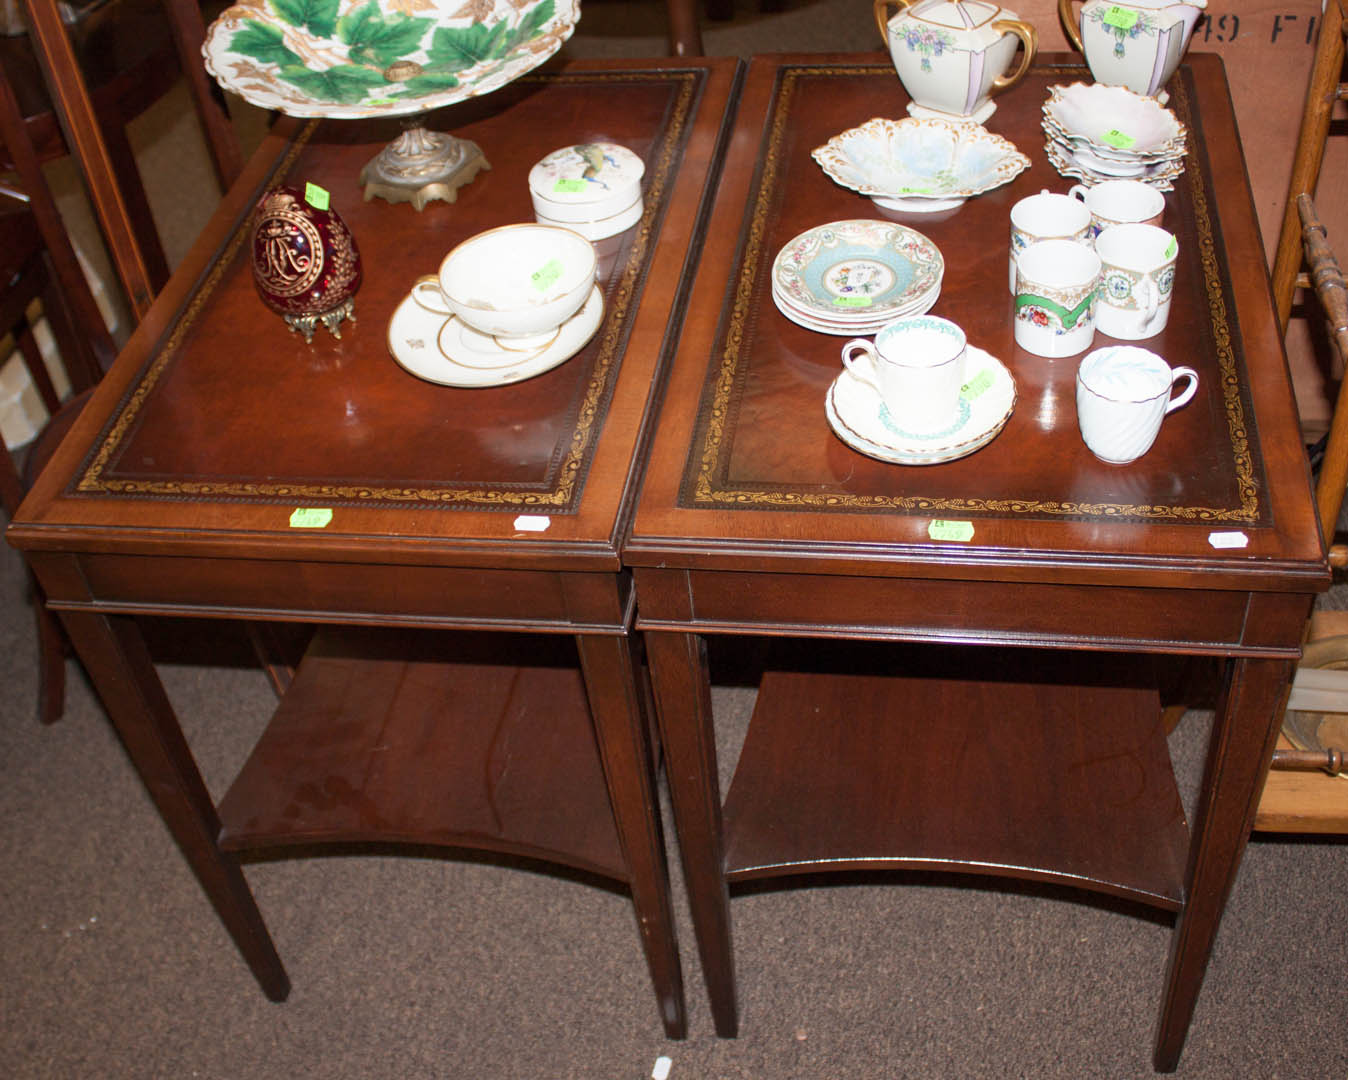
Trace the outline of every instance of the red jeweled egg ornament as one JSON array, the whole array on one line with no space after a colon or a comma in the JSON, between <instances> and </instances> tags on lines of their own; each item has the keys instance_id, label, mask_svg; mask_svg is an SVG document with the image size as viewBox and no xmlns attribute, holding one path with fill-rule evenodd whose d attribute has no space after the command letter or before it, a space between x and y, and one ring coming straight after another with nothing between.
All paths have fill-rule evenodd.
<instances>
[{"instance_id":1,"label":"red jeweled egg ornament","mask_svg":"<svg viewBox=\"0 0 1348 1080\"><path fill-rule=\"evenodd\" d=\"M252 240L252 267L256 288L264 303L282 316L289 327L310 342L319 322L340 340L340 324L344 318L355 322L354 296L362 281L360 256L353 236L338 213L329 207L321 210L297 188L282 186L270 190L259 200Z\"/></svg>"}]
</instances>

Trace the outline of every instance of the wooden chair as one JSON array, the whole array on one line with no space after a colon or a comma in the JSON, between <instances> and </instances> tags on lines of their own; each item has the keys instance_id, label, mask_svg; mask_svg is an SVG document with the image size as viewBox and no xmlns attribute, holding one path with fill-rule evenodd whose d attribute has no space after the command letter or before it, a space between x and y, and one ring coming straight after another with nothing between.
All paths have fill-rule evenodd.
<instances>
[{"instance_id":1,"label":"wooden chair","mask_svg":"<svg viewBox=\"0 0 1348 1080\"><path fill-rule=\"evenodd\" d=\"M1348 285L1310 194L1303 192L1294 200L1293 209L1301 226L1302 249L1308 272L1307 279L1323 312L1333 347L1341 361L1348 357ZM1348 377L1341 381L1315 488L1318 516L1331 567L1348 568L1348 544L1335 543L1336 528L1348 481ZM1337 773L1343 769L1343 755L1348 747L1328 747L1323 751L1278 748L1271 761L1273 769L1314 769ZM1319 706L1325 711L1348 711L1348 698L1344 692L1348 679L1316 679L1331 695L1326 705ZM1310 680L1303 665L1294 681L1288 708L1306 707L1297 697L1310 701Z\"/></svg>"},{"instance_id":2,"label":"wooden chair","mask_svg":"<svg viewBox=\"0 0 1348 1080\"><path fill-rule=\"evenodd\" d=\"M78 162L115 269L123 285L134 319L142 318L168 273L160 274L155 253L162 252L156 235L136 205L144 199L137 171L124 160L114 124L105 124L100 102L100 89L84 70L76 40L61 21L55 0L23 0L32 48L44 78L46 90L65 137L65 144ZM220 90L205 70L201 55L206 26L197 0L112 0L112 5L146 3L146 25L171 41L179 69L187 81L222 188L229 186L242 170L242 153ZM32 142L26 133L2 133L11 154L23 152L13 144L17 140Z\"/></svg>"},{"instance_id":3,"label":"wooden chair","mask_svg":"<svg viewBox=\"0 0 1348 1080\"><path fill-rule=\"evenodd\" d=\"M95 384L115 357L115 346L94 300L42 171L42 151L34 140L35 129L8 78L8 67L0 67L0 136L31 206L11 214L0 237L0 264L5 268L4 310L8 327L11 310L22 314L35 295L44 298L75 395L67 402L57 402L41 358L24 350L25 361L52 417L34 441L21 477L6 453L0 476L7 511L13 515L24 492L53 453ZM155 257L147 248L163 253L156 233L148 240L128 186L140 187L134 168L127 171L119 150L110 151L104 120L82 72L73 39L60 19L55 0L24 0L31 40L68 147L78 160L111 255L136 320L143 316L163 280L154 269ZM222 184L232 183L242 168L242 153L222 102L200 59L205 27L196 0L162 0L160 33L171 39L192 92ZM45 723L58 719L63 707L65 637L38 594L35 598L41 665L39 715ZM30 333L22 318L14 322L21 345ZM113 132L113 143L124 137Z\"/></svg>"},{"instance_id":4,"label":"wooden chair","mask_svg":"<svg viewBox=\"0 0 1348 1080\"><path fill-rule=\"evenodd\" d=\"M703 45L700 31L698 11L698 0L667 0L669 51L671 56L703 56Z\"/></svg>"},{"instance_id":5,"label":"wooden chair","mask_svg":"<svg viewBox=\"0 0 1348 1080\"><path fill-rule=\"evenodd\" d=\"M1309 285L1308 277L1301 272L1304 260L1302 225L1298 210L1298 198L1303 194L1314 195L1319 177L1335 102L1348 97L1348 83L1342 82L1345 57L1345 35L1348 31L1348 22L1345 18L1348 0L1326 0L1305 100L1282 223L1275 255L1272 276L1274 297L1280 325L1286 333L1295 291Z\"/></svg>"},{"instance_id":6,"label":"wooden chair","mask_svg":"<svg viewBox=\"0 0 1348 1080\"><path fill-rule=\"evenodd\" d=\"M12 518L31 483L81 409L100 372L81 362L81 338L85 333L62 286L32 210L14 199L2 198L0 204L0 338L11 335L50 418L30 444L22 470L0 440L0 503ZM56 618L47 611L36 580L31 581L39 651L38 715L45 724L60 718L64 705L64 662L70 648ZM33 331L34 300L39 302L65 364L73 395L64 403L58 396Z\"/></svg>"},{"instance_id":7,"label":"wooden chair","mask_svg":"<svg viewBox=\"0 0 1348 1080\"><path fill-rule=\"evenodd\" d=\"M154 288L161 288L170 272L127 134L127 125L170 91L188 69L181 60L174 26L160 0L108 0L66 28L72 51L88 87L93 108ZM0 61L22 113L27 139L42 162L70 154L49 92L41 58L30 34L0 38ZM241 164L237 154L221 158L211 141L217 172L224 179L236 175ZM14 167L13 150L7 138L0 150L0 167ZM202 15L194 3L187 14L201 21ZM198 37L198 50L193 67L201 69Z\"/></svg>"}]
</instances>

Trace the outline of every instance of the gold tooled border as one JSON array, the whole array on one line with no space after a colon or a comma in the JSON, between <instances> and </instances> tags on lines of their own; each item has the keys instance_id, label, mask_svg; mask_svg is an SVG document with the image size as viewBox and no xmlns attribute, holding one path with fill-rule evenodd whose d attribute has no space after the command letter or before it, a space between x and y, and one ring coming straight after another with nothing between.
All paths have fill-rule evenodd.
<instances>
[{"instance_id":1,"label":"gold tooled border","mask_svg":"<svg viewBox=\"0 0 1348 1080\"><path fill-rule=\"evenodd\" d=\"M711 375L700 451L695 444L689 459L690 482L684 490L694 505L869 511L938 511L947 513L1028 514L1062 517L1253 523L1259 518L1259 483L1249 441L1240 377L1231 335L1216 240L1210 215L1209 182L1194 138L1185 161L1192 193L1192 204L1230 440L1231 457L1240 499L1237 507L1147 505L1010 498L954 498L929 495L857 495L839 491L769 489L763 486L730 488L718 481L723 453L727 451L734 394L762 254L767 218L782 168L783 144L800 76L873 74L880 66L825 67L808 65L783 69L761 165L759 184L743 243L743 251L718 366ZM1186 118L1192 120L1192 101L1185 78L1174 80L1174 102Z\"/></svg>"},{"instance_id":2,"label":"gold tooled border","mask_svg":"<svg viewBox=\"0 0 1348 1080\"><path fill-rule=\"evenodd\" d=\"M183 480L122 480L107 475L108 467L162 377L170 369L187 334L252 231L256 209L239 228L180 317L164 345L135 386L71 490L73 494L335 502L421 504L443 507L469 505L488 508L544 507L566 513L583 488L589 452L597 438L615 370L619 366L630 313L634 309L658 220L664 214L667 191L681 152L689 119L706 70L687 69L524 76L521 82L624 82L668 80L678 84L678 93L667 114L668 119L649 178L642 217L635 228L624 270L607 302L597 353L578 411L571 438L554 473L555 480L550 491L500 487L425 487ZM269 184L283 180L320 121L307 124L280 163Z\"/></svg>"}]
</instances>

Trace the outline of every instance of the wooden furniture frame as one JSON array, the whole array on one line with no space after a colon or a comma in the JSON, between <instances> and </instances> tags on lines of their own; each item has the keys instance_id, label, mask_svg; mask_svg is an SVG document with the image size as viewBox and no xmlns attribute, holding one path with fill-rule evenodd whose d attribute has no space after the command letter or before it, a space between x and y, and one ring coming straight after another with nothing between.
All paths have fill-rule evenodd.
<instances>
[{"instance_id":1,"label":"wooden furniture frame","mask_svg":"<svg viewBox=\"0 0 1348 1080\"><path fill-rule=\"evenodd\" d=\"M1021 84L1000 97L989 126L1031 155L1032 166L1008 185L912 223L943 251L947 271L935 309L1011 369L1020 395L1005 430L974 455L942 465L901 468L855 453L831 432L822 409L843 342L791 324L774 308L768 274L778 250L797 233L832 220L888 216L828 179L809 154L830 136L895 108L892 66L871 56L762 56L752 61L709 228L698 275L623 557L634 569L689 897L717 1030L728 1037L738 1029L728 887L743 880L862 868L958 870L1051 881L1132 899L1175 915L1152 1062L1163 1072L1176 1068L1216 930L1254 818L1284 696L1314 596L1329 583L1291 389L1223 68L1215 54L1191 55L1171 84L1171 104L1191 132L1186 172L1166 199L1165 222L1180 240L1173 313L1163 334L1142 344L1200 372L1199 396L1169 418L1149 454L1126 468L1101 464L1082 445L1074 416L1076 358L1045 360L1017 348L1006 284L1008 211L1020 197L1068 185L1043 158L1040 107L1049 86L1089 78L1076 61L1042 55ZM1170 658L1221 657L1223 683L1193 822L1186 824L1165 744L1157 691ZM796 647L766 662L758 702L723 806L706 658L720 635L753 635ZM767 943L740 942L747 958Z\"/></svg>"},{"instance_id":2,"label":"wooden furniture frame","mask_svg":"<svg viewBox=\"0 0 1348 1080\"><path fill-rule=\"evenodd\" d=\"M666 1035L684 1033L683 993L654 788L654 748L631 624L635 594L618 557L651 408L678 320L740 62L732 60L579 64L530 75L454 110L455 131L483 146L492 165L450 203L425 208L363 201L357 174L397 128L363 121L279 122L142 322L10 527L8 537L30 560L165 820L265 993L283 999L288 981L242 872L242 854L292 844L374 842L473 848L562 862L629 888ZM386 330L396 307L452 246L480 230L528 217L528 169L556 147L603 138L623 142L646 161L644 216L632 229L599 245L605 319L589 345L565 364L528 381L472 391L419 381L390 358ZM218 807L205 788L136 623L141 614L323 624L267 731ZM252 283L250 217L260 193L281 182L324 188L361 248L364 281L339 341L320 328L310 346L260 303Z\"/></svg>"},{"instance_id":3,"label":"wooden furniture frame","mask_svg":"<svg viewBox=\"0 0 1348 1080\"><path fill-rule=\"evenodd\" d=\"M1315 194L1335 104L1348 94L1348 84L1344 84L1345 36L1348 31L1345 16L1346 0L1326 0L1307 88L1282 223L1275 252L1272 274L1273 288L1279 323L1286 330L1296 289L1310 287L1309 279L1302 273L1304 262L1302 223L1297 208L1298 195Z\"/></svg>"},{"instance_id":4,"label":"wooden furniture frame","mask_svg":"<svg viewBox=\"0 0 1348 1080\"><path fill-rule=\"evenodd\" d=\"M64 142L79 163L94 211L135 319L143 317L168 271L125 133L115 124L101 122L114 110L101 94L92 92L80 65L75 45L60 17L56 0L23 0L31 40L64 136ZM242 155L221 92L205 71L200 56L206 30L198 0L161 0L162 15L186 80L222 190L234 182L242 167ZM29 130L10 126L2 132L10 155L36 155ZM124 89L115 87L114 97Z\"/></svg>"}]
</instances>

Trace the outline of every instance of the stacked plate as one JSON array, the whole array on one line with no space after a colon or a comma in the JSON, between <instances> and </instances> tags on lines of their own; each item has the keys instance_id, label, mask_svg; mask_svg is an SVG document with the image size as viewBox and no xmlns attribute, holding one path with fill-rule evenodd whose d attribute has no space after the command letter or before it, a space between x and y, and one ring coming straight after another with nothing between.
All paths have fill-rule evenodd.
<instances>
[{"instance_id":1,"label":"stacked plate","mask_svg":"<svg viewBox=\"0 0 1348 1080\"><path fill-rule=\"evenodd\" d=\"M923 313L930 309L939 295L944 269L943 256L927 237L904 225L878 220L846 220L815 227L793 238L777 255L772 268L772 296L779 310L791 321L817 332L847 336L867 336L895 318Z\"/></svg>"},{"instance_id":2,"label":"stacked plate","mask_svg":"<svg viewBox=\"0 0 1348 1080\"><path fill-rule=\"evenodd\" d=\"M1141 96L1121 86L1075 83L1067 87L1053 86L1043 108L1042 125L1047 137L1046 153L1060 174L1092 184L1113 179L1136 179L1162 190L1171 190L1174 180L1183 173L1188 133L1172 112L1153 98Z\"/></svg>"}]
</instances>

